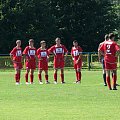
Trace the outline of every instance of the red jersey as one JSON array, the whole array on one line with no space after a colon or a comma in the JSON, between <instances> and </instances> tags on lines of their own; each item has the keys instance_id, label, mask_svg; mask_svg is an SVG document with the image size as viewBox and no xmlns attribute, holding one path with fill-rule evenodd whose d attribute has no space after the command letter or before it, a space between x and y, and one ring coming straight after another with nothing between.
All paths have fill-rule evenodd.
<instances>
[{"instance_id":1,"label":"red jersey","mask_svg":"<svg viewBox=\"0 0 120 120\"><path fill-rule=\"evenodd\" d=\"M55 45L53 46L48 50L50 52L48 53L53 53L54 55L54 59L63 59L64 58L64 54L68 52L68 51L64 45L60 45L59 47Z\"/></svg>"},{"instance_id":2,"label":"red jersey","mask_svg":"<svg viewBox=\"0 0 120 120\"><path fill-rule=\"evenodd\" d=\"M79 56L82 52L83 51L81 47L80 46L76 47L78 48L72 47L71 52L71 54L74 59L74 61L78 60Z\"/></svg>"},{"instance_id":3,"label":"red jersey","mask_svg":"<svg viewBox=\"0 0 120 120\"><path fill-rule=\"evenodd\" d=\"M24 55L26 55L26 59L28 59L32 61L36 60L35 59L35 57L37 54L36 48L32 48L28 46L27 46L23 52Z\"/></svg>"},{"instance_id":4,"label":"red jersey","mask_svg":"<svg viewBox=\"0 0 120 120\"><path fill-rule=\"evenodd\" d=\"M37 50L37 55L38 59L42 59L39 61L44 62L42 61L47 61L47 57L49 56L48 51L47 49L43 50L40 48Z\"/></svg>"},{"instance_id":5,"label":"red jersey","mask_svg":"<svg viewBox=\"0 0 120 120\"><path fill-rule=\"evenodd\" d=\"M12 55L13 60L17 62L21 62L22 60L22 49L20 47L19 49L16 47L14 47L12 51L11 50L10 55Z\"/></svg>"},{"instance_id":6,"label":"red jersey","mask_svg":"<svg viewBox=\"0 0 120 120\"><path fill-rule=\"evenodd\" d=\"M100 46L99 51L102 51L104 54L104 58L105 62L112 63L118 62L117 61L116 52L120 50L120 49L116 42L112 41L113 40L109 40L107 41L106 41Z\"/></svg>"}]
</instances>

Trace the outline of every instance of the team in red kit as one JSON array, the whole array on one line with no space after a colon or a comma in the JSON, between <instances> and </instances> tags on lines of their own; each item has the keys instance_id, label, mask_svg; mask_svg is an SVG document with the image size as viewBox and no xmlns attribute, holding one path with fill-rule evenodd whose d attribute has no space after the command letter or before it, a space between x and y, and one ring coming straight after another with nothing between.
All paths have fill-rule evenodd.
<instances>
[{"instance_id":1,"label":"team in red kit","mask_svg":"<svg viewBox=\"0 0 120 120\"><path fill-rule=\"evenodd\" d=\"M38 70L38 78L39 84L43 84L42 75L43 70L45 73L45 82L46 84L50 84L49 80L48 71L48 66L49 56L53 55L54 57L53 63L54 71L53 77L54 83L55 84L59 83L58 82L58 71L60 68L60 72L61 84L65 84L64 73L64 71L65 61L68 54L68 51L66 47L62 44L61 43L61 39L57 37L55 40L55 45L54 45L48 49L46 47L46 43L44 40L40 41L40 46L37 50L34 46L34 41L35 40L31 39L28 41L29 45L22 51L21 46L21 40L17 40L16 43L16 45L10 53L11 59L12 60L15 71L15 77L16 85L19 85L20 83L20 75L22 67L22 58L24 59L26 68L25 79L27 85L29 84L33 84L34 82L34 72L37 66ZM116 84L117 76L117 57L120 52L120 48L116 42L114 41L115 37L116 36L112 33L110 33L107 39L100 45L98 49L98 53L99 59L103 58L104 60L104 69L106 76L106 81L103 82L107 83L107 85L110 90L117 90ZM71 49L71 54L73 61L73 66L75 70L76 78L74 83L78 83L77 84L81 83L81 79L82 59L82 53L83 51L81 47L79 46L77 41L75 39L73 42L73 46ZM110 75L110 71L112 71L112 79L113 83L111 87ZM30 74L30 83L29 80L29 72Z\"/></svg>"}]
</instances>

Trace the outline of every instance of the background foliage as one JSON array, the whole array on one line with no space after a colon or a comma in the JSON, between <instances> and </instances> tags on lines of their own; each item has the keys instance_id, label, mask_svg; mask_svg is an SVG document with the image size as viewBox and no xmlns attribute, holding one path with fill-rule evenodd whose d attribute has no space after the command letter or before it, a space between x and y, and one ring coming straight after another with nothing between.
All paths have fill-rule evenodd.
<instances>
[{"instance_id":1,"label":"background foliage","mask_svg":"<svg viewBox=\"0 0 120 120\"><path fill-rule=\"evenodd\" d=\"M31 38L35 39L35 46L39 48L39 41L43 39L47 40L48 47L49 47L54 43L54 39L57 37L61 37L62 41L70 51L72 44L72 40L76 39L78 40L80 44L84 51L96 51L99 43L103 41L105 33L113 32L113 31L117 34L119 33L120 23L120 4L118 0L84 0L28 0L1 0L0 10L1 14L0 25L0 53L9 53L9 52L15 44L16 39L21 39L23 44L22 47L24 48L28 43L28 39Z\"/></svg>"}]
</instances>

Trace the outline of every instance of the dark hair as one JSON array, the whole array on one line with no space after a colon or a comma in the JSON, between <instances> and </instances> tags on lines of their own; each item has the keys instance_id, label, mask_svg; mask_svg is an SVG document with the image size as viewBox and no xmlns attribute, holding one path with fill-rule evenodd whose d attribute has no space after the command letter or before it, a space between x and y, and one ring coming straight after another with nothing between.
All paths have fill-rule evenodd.
<instances>
[{"instance_id":1,"label":"dark hair","mask_svg":"<svg viewBox=\"0 0 120 120\"><path fill-rule=\"evenodd\" d=\"M77 40L74 40L73 43L78 43Z\"/></svg>"},{"instance_id":2,"label":"dark hair","mask_svg":"<svg viewBox=\"0 0 120 120\"><path fill-rule=\"evenodd\" d=\"M105 40L108 39L109 39L109 35L107 33L105 36Z\"/></svg>"},{"instance_id":3,"label":"dark hair","mask_svg":"<svg viewBox=\"0 0 120 120\"><path fill-rule=\"evenodd\" d=\"M110 40L111 39L116 36L114 34L114 33L110 33L109 36Z\"/></svg>"}]
</instances>

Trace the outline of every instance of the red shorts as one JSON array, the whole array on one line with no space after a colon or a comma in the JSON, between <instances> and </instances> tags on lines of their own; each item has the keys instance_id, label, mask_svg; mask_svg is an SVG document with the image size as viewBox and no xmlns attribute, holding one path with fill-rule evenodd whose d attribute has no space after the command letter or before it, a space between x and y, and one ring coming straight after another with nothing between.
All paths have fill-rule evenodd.
<instances>
[{"instance_id":1,"label":"red shorts","mask_svg":"<svg viewBox=\"0 0 120 120\"><path fill-rule=\"evenodd\" d=\"M105 70L116 70L117 68L117 63L111 63L113 64L106 62L105 63Z\"/></svg>"},{"instance_id":2,"label":"red shorts","mask_svg":"<svg viewBox=\"0 0 120 120\"><path fill-rule=\"evenodd\" d=\"M38 68L41 70L47 71L48 69L48 62L39 62L38 64Z\"/></svg>"},{"instance_id":3,"label":"red shorts","mask_svg":"<svg viewBox=\"0 0 120 120\"><path fill-rule=\"evenodd\" d=\"M22 69L23 67L22 68L22 63L13 63L14 68L17 69Z\"/></svg>"},{"instance_id":4,"label":"red shorts","mask_svg":"<svg viewBox=\"0 0 120 120\"><path fill-rule=\"evenodd\" d=\"M56 69L60 69L64 68L64 59L54 59L54 68Z\"/></svg>"},{"instance_id":5,"label":"red shorts","mask_svg":"<svg viewBox=\"0 0 120 120\"><path fill-rule=\"evenodd\" d=\"M26 69L36 69L36 62L34 61L28 61L30 62L26 61Z\"/></svg>"},{"instance_id":6,"label":"red shorts","mask_svg":"<svg viewBox=\"0 0 120 120\"><path fill-rule=\"evenodd\" d=\"M75 60L74 63L74 69L77 70L82 68L82 61L78 62L78 63L77 65Z\"/></svg>"}]
</instances>

